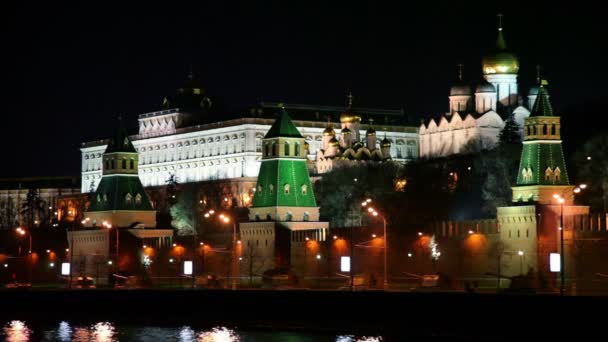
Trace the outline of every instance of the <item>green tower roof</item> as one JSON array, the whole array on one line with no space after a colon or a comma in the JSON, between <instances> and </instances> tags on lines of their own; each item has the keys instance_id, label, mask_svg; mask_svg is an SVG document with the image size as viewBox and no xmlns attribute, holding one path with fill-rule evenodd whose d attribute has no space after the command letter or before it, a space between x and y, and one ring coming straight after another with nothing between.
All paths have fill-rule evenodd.
<instances>
[{"instance_id":1,"label":"green tower roof","mask_svg":"<svg viewBox=\"0 0 608 342\"><path fill-rule=\"evenodd\" d=\"M154 210L138 176L116 175L110 175L103 177L97 189L91 199L91 204L87 211L89 212L102 211L139 211Z\"/></svg>"},{"instance_id":2,"label":"green tower roof","mask_svg":"<svg viewBox=\"0 0 608 342\"><path fill-rule=\"evenodd\" d=\"M110 140L107 147L105 153L125 152L130 153L137 153L127 134L126 130L123 125L121 120L119 126L114 135Z\"/></svg>"},{"instance_id":3,"label":"green tower roof","mask_svg":"<svg viewBox=\"0 0 608 342\"><path fill-rule=\"evenodd\" d=\"M271 138L282 137L303 138L283 107L279 108L278 117L264 138L266 139Z\"/></svg>"},{"instance_id":4,"label":"green tower roof","mask_svg":"<svg viewBox=\"0 0 608 342\"><path fill-rule=\"evenodd\" d=\"M316 202L305 160L280 160L274 159L270 160L262 161L257 183L257 189L253 201L253 207L273 207L277 206L298 207L316 207Z\"/></svg>"},{"instance_id":5,"label":"green tower roof","mask_svg":"<svg viewBox=\"0 0 608 342\"><path fill-rule=\"evenodd\" d=\"M530 116L555 116L553 112L552 106L550 102L548 94L545 88L544 88L542 84L539 88L537 97L532 110Z\"/></svg>"}]
</instances>

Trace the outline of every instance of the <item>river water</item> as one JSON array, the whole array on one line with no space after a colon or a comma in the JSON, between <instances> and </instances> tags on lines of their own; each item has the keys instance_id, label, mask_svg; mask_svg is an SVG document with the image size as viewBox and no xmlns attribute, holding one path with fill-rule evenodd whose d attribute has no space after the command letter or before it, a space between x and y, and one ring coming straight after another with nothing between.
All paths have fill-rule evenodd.
<instances>
[{"instance_id":1,"label":"river water","mask_svg":"<svg viewBox=\"0 0 608 342\"><path fill-rule=\"evenodd\" d=\"M304 332L274 331L267 330L259 331L247 331L221 326L201 329L188 326L175 327L155 326L140 326L122 325L109 322L100 322L89 324L81 324L59 321L55 324L46 324L40 325L26 321L14 320L5 322L0 333L0 341L14 342L31 341L68 341L87 342L136 341L217 342L255 341L272 342L276 341L295 342L305 341L368 342L385 341L382 336L359 336L347 334L313 333Z\"/></svg>"}]
</instances>

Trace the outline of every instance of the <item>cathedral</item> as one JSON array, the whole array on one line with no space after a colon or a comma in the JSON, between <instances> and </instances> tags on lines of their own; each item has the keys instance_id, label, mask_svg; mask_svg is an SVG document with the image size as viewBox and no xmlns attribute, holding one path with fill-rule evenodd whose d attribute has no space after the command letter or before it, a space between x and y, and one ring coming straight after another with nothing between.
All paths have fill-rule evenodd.
<instances>
[{"instance_id":1,"label":"cathedral","mask_svg":"<svg viewBox=\"0 0 608 342\"><path fill-rule=\"evenodd\" d=\"M376 131L372 125L373 119L365 132L365 139L362 143L361 134L361 117L353 111L352 104L352 94L349 93L349 100L347 109L340 116L340 133L339 140L336 136L336 132L330 122L323 132L323 148L316 151L316 172L320 174L331 171L335 167L348 166L358 162L367 161L379 162L391 160L390 152L392 143L385 135L383 140L378 142L376 136ZM416 145L415 140L411 139L406 142L407 153L405 157L410 160L414 158L415 154L414 149ZM400 154L398 158L403 158Z\"/></svg>"},{"instance_id":2,"label":"cathedral","mask_svg":"<svg viewBox=\"0 0 608 342\"><path fill-rule=\"evenodd\" d=\"M538 85L530 88L526 101L519 91L517 79L519 68L519 61L516 55L508 49L504 38L502 24L499 24L497 41L493 50L483 56L482 61L482 68L483 80L474 87L464 81L462 75L462 64L460 67L458 80L450 87L449 98L449 111L440 117L421 124L419 129L420 145L420 157L427 158L442 157L454 154L473 152L493 148L498 142L498 136L506 121L512 119L518 124L522 136L524 123L534 105L539 89Z\"/></svg>"}]
</instances>

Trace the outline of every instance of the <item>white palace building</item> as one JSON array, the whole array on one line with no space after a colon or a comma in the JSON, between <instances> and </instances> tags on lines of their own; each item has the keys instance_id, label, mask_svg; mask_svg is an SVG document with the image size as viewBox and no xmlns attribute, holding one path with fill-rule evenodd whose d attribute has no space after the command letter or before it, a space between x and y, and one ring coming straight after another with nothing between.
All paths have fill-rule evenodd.
<instances>
[{"instance_id":1,"label":"white palace building","mask_svg":"<svg viewBox=\"0 0 608 342\"><path fill-rule=\"evenodd\" d=\"M522 137L524 121L530 114L538 93L538 86L531 87L526 102L519 94L517 81L519 66L518 58L507 49L503 35L502 25L499 25L497 41L495 49L483 56L482 65L483 81L474 87L462 81L462 69L460 69L459 77L455 84L451 87L449 97L449 111L437 119L433 119L422 123L419 129L420 149L420 157L425 158L442 157L460 153L494 148L498 142L498 135L511 115L519 126Z\"/></svg>"},{"instance_id":2,"label":"white palace building","mask_svg":"<svg viewBox=\"0 0 608 342\"><path fill-rule=\"evenodd\" d=\"M198 182L231 179L257 177L262 157L262 139L273 123L280 104L262 104L246 111L244 115L231 119L229 115L214 108L213 104L198 81L190 74L186 83L175 95L164 99L162 110L139 115L139 134L129 136L139 155L139 175L144 187L166 185L171 175L175 175L180 183ZM403 112L399 110L381 110L356 108L363 119L374 122L374 127L392 142L391 153L393 160L403 162L418 157L418 128L407 124ZM323 133L329 122L338 123L342 107L291 105L281 105L288 111L298 129L305 138L308 146L308 155L312 165L318 150L323 149ZM102 156L107 144L107 140L84 142L81 147L82 158L82 193L94 191L102 178ZM361 125L361 135L365 133L368 125ZM406 146L410 147L407 153Z\"/></svg>"}]
</instances>

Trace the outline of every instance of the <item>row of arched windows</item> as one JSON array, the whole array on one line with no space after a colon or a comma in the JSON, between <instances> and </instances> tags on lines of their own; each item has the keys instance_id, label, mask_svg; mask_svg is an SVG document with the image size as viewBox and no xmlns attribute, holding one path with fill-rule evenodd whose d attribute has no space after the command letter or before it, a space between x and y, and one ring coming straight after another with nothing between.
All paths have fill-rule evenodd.
<instances>
[{"instance_id":1,"label":"row of arched windows","mask_svg":"<svg viewBox=\"0 0 608 342\"><path fill-rule=\"evenodd\" d=\"M549 128L549 125L545 124L543 124L542 129L542 135L549 135L549 129L550 131L550 135L555 135L559 132L557 132L557 128L555 124L552 124ZM528 125L526 128L526 134L529 135L536 135L538 134L537 127L536 125Z\"/></svg>"},{"instance_id":2,"label":"row of arched windows","mask_svg":"<svg viewBox=\"0 0 608 342\"><path fill-rule=\"evenodd\" d=\"M283 186L284 194L288 195L289 193L290 195L290 184L286 182ZM303 196L307 195L307 188L308 188L307 184L302 184L300 187L301 193ZM264 188L262 184L260 183L257 188L257 193L260 194L263 192ZM271 195L274 191L274 185L270 183L268 190Z\"/></svg>"},{"instance_id":3,"label":"row of arched windows","mask_svg":"<svg viewBox=\"0 0 608 342\"><path fill-rule=\"evenodd\" d=\"M266 156L276 156L277 154L277 144L274 142L270 143L265 144L265 152ZM291 156L291 144L287 141L285 142L284 143L284 155L287 156ZM296 142L292 145L294 145L294 156L299 156L300 154L300 143Z\"/></svg>"},{"instance_id":4,"label":"row of arched windows","mask_svg":"<svg viewBox=\"0 0 608 342\"><path fill-rule=\"evenodd\" d=\"M135 163L134 159L128 159L122 158L124 159L118 160L118 166L125 170L127 169L134 170L135 168ZM106 159L105 162L105 169L107 170L112 169L116 169L117 164L115 159Z\"/></svg>"}]
</instances>

